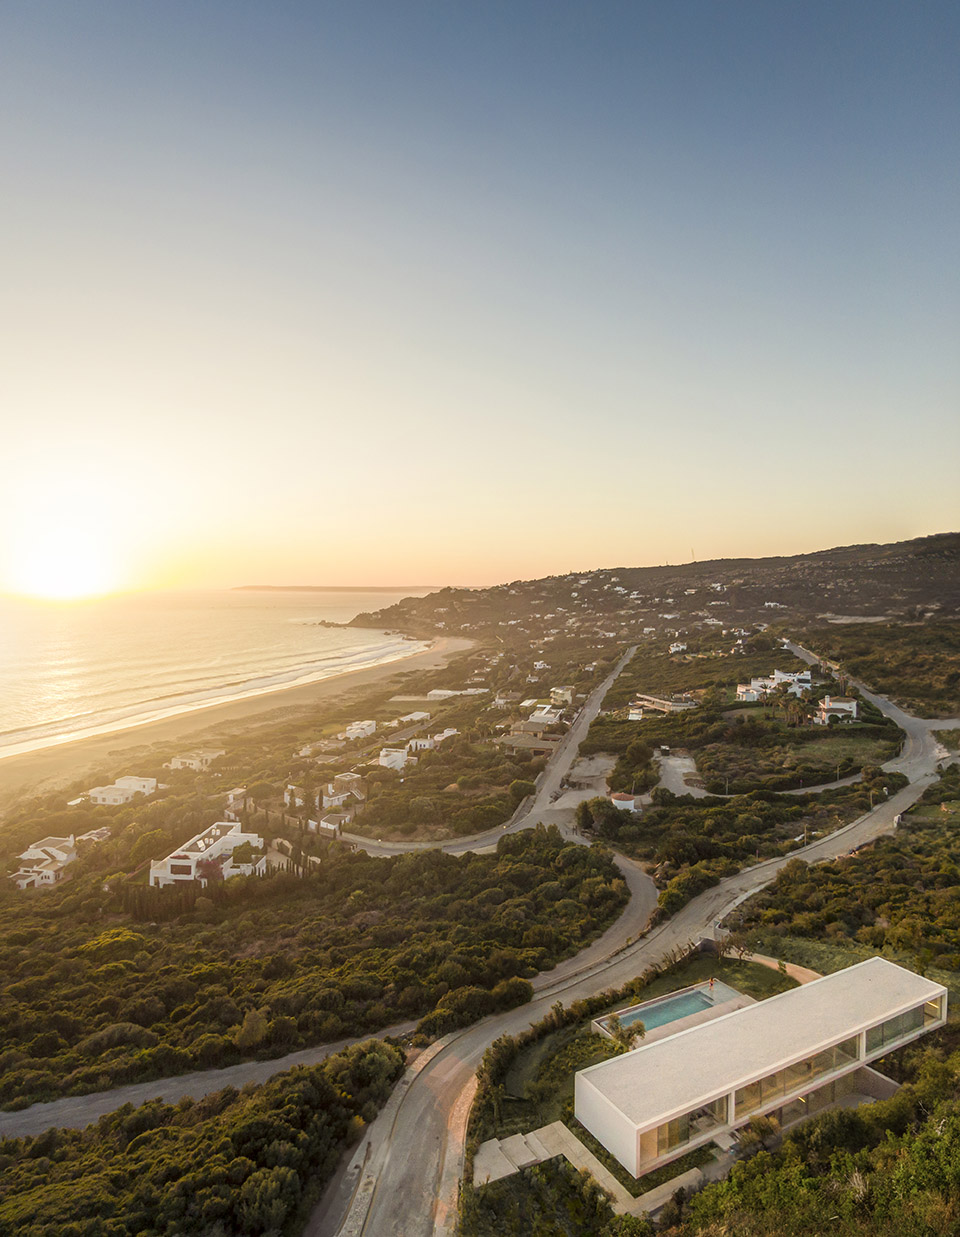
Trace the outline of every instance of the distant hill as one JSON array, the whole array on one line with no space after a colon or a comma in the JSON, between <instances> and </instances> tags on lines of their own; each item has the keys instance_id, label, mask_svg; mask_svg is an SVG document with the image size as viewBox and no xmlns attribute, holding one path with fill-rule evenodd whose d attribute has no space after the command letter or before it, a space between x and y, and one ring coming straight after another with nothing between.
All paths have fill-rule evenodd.
<instances>
[{"instance_id":1,"label":"distant hill","mask_svg":"<svg viewBox=\"0 0 960 1237\"><path fill-rule=\"evenodd\" d=\"M919 619L960 615L960 533L946 533L897 543L847 546L794 556L751 559L721 559L663 567L614 567L476 589L446 588L419 598L406 597L393 606L354 618L353 625L391 628L418 636L439 633L480 634L520 626L527 632L568 633L596 628L597 632L629 637L650 628L674 630L708 627L731 629L781 619L832 622L854 619Z\"/></svg>"}]
</instances>

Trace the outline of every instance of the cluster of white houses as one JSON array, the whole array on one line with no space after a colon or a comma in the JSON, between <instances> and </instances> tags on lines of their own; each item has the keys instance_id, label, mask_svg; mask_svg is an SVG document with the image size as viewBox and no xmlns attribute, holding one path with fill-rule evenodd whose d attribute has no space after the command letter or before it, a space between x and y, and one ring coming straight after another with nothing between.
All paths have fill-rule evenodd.
<instances>
[{"instance_id":1,"label":"cluster of white houses","mask_svg":"<svg viewBox=\"0 0 960 1237\"><path fill-rule=\"evenodd\" d=\"M787 694L799 697L813 685L811 671L785 672L776 669L771 676L752 678L750 682L738 684L735 697L741 702L751 702L762 701L782 687ZM814 724L827 725L833 720L856 720L858 716L858 702L854 697L826 695L816 703L812 718Z\"/></svg>"},{"instance_id":2,"label":"cluster of white houses","mask_svg":"<svg viewBox=\"0 0 960 1237\"><path fill-rule=\"evenodd\" d=\"M891 1093L896 1085L869 1068L870 1063L946 1022L947 988L877 956L766 1000L712 1015L707 1011L678 1020L672 1034L670 1025L658 1027L638 1049L578 1072L575 1079L575 1116L632 1175L640 1176L704 1144L730 1135L757 1115L775 1116L783 1129L847 1097L878 1097Z\"/></svg>"},{"instance_id":3,"label":"cluster of white houses","mask_svg":"<svg viewBox=\"0 0 960 1237\"><path fill-rule=\"evenodd\" d=\"M72 834L66 837L47 836L32 844L18 856L20 867L10 876L20 890L31 888L49 888L59 883L68 874L66 870L77 859L79 846L84 843L94 845L110 837L110 828L102 827L76 837Z\"/></svg>"},{"instance_id":4,"label":"cluster of white houses","mask_svg":"<svg viewBox=\"0 0 960 1237\"><path fill-rule=\"evenodd\" d=\"M411 738L403 747L393 747L381 749L378 760L379 766L402 772L408 764L416 764L417 753L435 749L447 740L460 732L455 728L447 728L432 735Z\"/></svg>"},{"instance_id":5,"label":"cluster of white houses","mask_svg":"<svg viewBox=\"0 0 960 1237\"><path fill-rule=\"evenodd\" d=\"M562 737L555 731L564 724L565 709L575 703L576 691L572 686L563 685L551 688L549 701L538 702L535 698L520 702L521 711L532 707L532 712L526 718L512 722L508 733L499 736L495 741L510 754L527 753L533 756L552 756L562 741Z\"/></svg>"}]
</instances>

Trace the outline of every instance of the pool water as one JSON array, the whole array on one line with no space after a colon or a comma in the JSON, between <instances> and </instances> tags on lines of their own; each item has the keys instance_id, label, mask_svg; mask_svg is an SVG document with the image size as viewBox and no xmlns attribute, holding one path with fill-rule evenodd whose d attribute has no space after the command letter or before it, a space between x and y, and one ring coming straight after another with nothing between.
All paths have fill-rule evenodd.
<instances>
[{"instance_id":1,"label":"pool water","mask_svg":"<svg viewBox=\"0 0 960 1237\"><path fill-rule=\"evenodd\" d=\"M640 1020L647 1031L724 1003L740 995L735 990L717 980L712 990L706 985L686 992L645 1003L620 1014L621 1025L626 1029Z\"/></svg>"}]
</instances>

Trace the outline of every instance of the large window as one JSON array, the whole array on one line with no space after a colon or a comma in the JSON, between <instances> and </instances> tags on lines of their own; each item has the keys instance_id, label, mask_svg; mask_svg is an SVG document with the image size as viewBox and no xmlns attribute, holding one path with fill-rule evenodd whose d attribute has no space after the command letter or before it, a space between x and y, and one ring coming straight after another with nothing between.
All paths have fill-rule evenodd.
<instances>
[{"instance_id":1,"label":"large window","mask_svg":"<svg viewBox=\"0 0 960 1237\"><path fill-rule=\"evenodd\" d=\"M924 1025L929 1025L940 1020L942 1016L942 997L938 997L933 1000L926 1002L924 1006Z\"/></svg>"},{"instance_id":2,"label":"large window","mask_svg":"<svg viewBox=\"0 0 960 1237\"><path fill-rule=\"evenodd\" d=\"M737 1090L735 1094L735 1114L737 1119L763 1108L769 1107L782 1097L809 1086L813 1081L858 1059L858 1037L854 1037Z\"/></svg>"},{"instance_id":3,"label":"large window","mask_svg":"<svg viewBox=\"0 0 960 1237\"><path fill-rule=\"evenodd\" d=\"M926 1006L918 1006L867 1030L866 1043L867 1052L871 1053L894 1044L906 1036L919 1030L924 1026L926 1016ZM936 1005L939 1011L939 1001L928 1003Z\"/></svg>"},{"instance_id":4,"label":"large window","mask_svg":"<svg viewBox=\"0 0 960 1237\"><path fill-rule=\"evenodd\" d=\"M658 1127L657 1132L657 1156L661 1156L675 1148L727 1122L727 1100L725 1096Z\"/></svg>"}]
</instances>

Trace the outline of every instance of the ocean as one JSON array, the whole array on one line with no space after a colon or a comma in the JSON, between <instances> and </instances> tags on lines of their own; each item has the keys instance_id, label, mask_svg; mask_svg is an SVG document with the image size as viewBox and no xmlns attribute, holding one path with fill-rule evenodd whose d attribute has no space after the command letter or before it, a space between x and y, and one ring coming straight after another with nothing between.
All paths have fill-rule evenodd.
<instances>
[{"instance_id":1,"label":"ocean","mask_svg":"<svg viewBox=\"0 0 960 1237\"><path fill-rule=\"evenodd\" d=\"M401 591L234 591L137 594L81 602L53 603L0 597L0 758L192 711L207 705L249 697L287 686L324 679L344 671L384 663L427 647L379 630L321 627L321 621L344 623L360 612L380 609L407 595L424 595L426 589Z\"/></svg>"}]
</instances>

